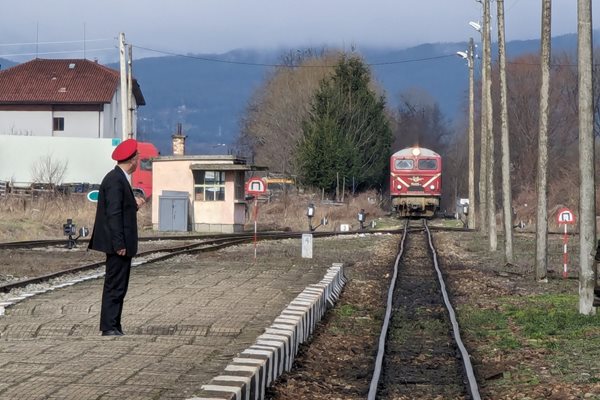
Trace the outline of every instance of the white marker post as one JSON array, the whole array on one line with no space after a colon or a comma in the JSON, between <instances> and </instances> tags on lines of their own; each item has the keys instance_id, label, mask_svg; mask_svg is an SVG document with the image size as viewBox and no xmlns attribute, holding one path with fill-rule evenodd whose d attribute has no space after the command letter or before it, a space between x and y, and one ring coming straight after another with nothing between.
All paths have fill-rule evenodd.
<instances>
[{"instance_id":1,"label":"white marker post","mask_svg":"<svg viewBox=\"0 0 600 400\"><path fill-rule=\"evenodd\" d=\"M575 216L573 212L567 208L561 208L557 214L557 221L559 225L563 225L564 229L563 242L563 279L566 279L568 276L568 225L575 225Z\"/></svg>"},{"instance_id":2,"label":"white marker post","mask_svg":"<svg viewBox=\"0 0 600 400\"><path fill-rule=\"evenodd\" d=\"M258 206L258 202L256 197L255 196L254 203L254 258L256 262L257 254L257 222Z\"/></svg>"},{"instance_id":3,"label":"white marker post","mask_svg":"<svg viewBox=\"0 0 600 400\"><path fill-rule=\"evenodd\" d=\"M254 196L254 208L253 212L254 216L254 259L256 262L257 256L257 225L258 203L258 196L264 194L267 192L265 181L258 177L254 177L249 179L245 186L245 190L247 195Z\"/></svg>"}]
</instances>

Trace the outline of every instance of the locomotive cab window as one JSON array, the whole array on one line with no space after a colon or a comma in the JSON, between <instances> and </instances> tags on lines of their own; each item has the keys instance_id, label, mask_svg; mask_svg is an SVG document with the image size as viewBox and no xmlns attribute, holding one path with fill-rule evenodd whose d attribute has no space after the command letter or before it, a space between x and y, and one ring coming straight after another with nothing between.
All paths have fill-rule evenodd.
<instances>
[{"instance_id":1,"label":"locomotive cab window","mask_svg":"<svg viewBox=\"0 0 600 400\"><path fill-rule=\"evenodd\" d=\"M140 166L139 168L144 171L151 171L152 169L152 161L154 160L145 158L145 159L140 160Z\"/></svg>"},{"instance_id":2,"label":"locomotive cab window","mask_svg":"<svg viewBox=\"0 0 600 400\"><path fill-rule=\"evenodd\" d=\"M413 160L407 159L398 159L396 160L395 161L395 169L398 170L409 170L413 169L414 165Z\"/></svg>"},{"instance_id":3,"label":"locomotive cab window","mask_svg":"<svg viewBox=\"0 0 600 400\"><path fill-rule=\"evenodd\" d=\"M433 159L422 159L418 161L418 168L421 170L436 170L437 168L437 160Z\"/></svg>"}]
</instances>

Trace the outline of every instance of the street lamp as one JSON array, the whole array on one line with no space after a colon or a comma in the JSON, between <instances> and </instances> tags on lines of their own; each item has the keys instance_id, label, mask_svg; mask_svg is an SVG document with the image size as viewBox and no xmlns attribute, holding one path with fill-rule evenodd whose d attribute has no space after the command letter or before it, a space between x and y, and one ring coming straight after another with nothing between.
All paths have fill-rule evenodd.
<instances>
[{"instance_id":1,"label":"street lamp","mask_svg":"<svg viewBox=\"0 0 600 400\"><path fill-rule=\"evenodd\" d=\"M478 22L470 21L469 24L470 26L476 30L476 31L481 32L482 27L480 23Z\"/></svg>"},{"instance_id":2,"label":"street lamp","mask_svg":"<svg viewBox=\"0 0 600 400\"><path fill-rule=\"evenodd\" d=\"M456 54L467 61L467 65L469 70L469 112L468 135L468 162L469 166L468 171L468 180L469 204L474 206L475 202L474 175L474 106L474 68L475 46L471 37L467 51L457 51ZM465 215L468 215L468 220L467 224L469 228L473 229L475 225L474 215L465 213ZM470 22L470 25L479 30L481 27L478 23Z\"/></svg>"}]
</instances>

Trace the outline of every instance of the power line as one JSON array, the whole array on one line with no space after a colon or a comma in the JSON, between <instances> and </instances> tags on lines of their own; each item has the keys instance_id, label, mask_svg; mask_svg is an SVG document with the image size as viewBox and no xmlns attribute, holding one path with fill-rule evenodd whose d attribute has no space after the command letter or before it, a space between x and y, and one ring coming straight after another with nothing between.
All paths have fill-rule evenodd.
<instances>
[{"instance_id":1,"label":"power line","mask_svg":"<svg viewBox=\"0 0 600 400\"><path fill-rule=\"evenodd\" d=\"M60 54L64 54L82 52L85 50L80 49L78 50L61 51L45 52L20 53L8 54L0 54L0 57L7 57L22 56L41 55ZM109 48L86 49L85 51L87 52L94 51L103 51L112 50L116 49L113 47Z\"/></svg>"},{"instance_id":2,"label":"power line","mask_svg":"<svg viewBox=\"0 0 600 400\"><path fill-rule=\"evenodd\" d=\"M169 51L160 50L136 45L131 45L138 49L154 52L162 54L180 57L194 59L202 61L241 65L251 66L270 67L304 68L323 68L336 67L333 65L321 65L317 66L311 65L292 65L284 64L262 63L257 63L237 61L227 60L182 54ZM372 63L368 63L369 66L378 66L398 64L426 61L451 57L455 57L454 53L445 55L421 58L403 60Z\"/></svg>"},{"instance_id":3,"label":"power line","mask_svg":"<svg viewBox=\"0 0 600 400\"><path fill-rule=\"evenodd\" d=\"M108 41L112 41L115 39L113 38L109 39L88 39L82 40L60 41L37 42L12 43L0 43L0 46L23 46L27 45L50 44L59 44L82 43L89 42Z\"/></svg>"}]
</instances>

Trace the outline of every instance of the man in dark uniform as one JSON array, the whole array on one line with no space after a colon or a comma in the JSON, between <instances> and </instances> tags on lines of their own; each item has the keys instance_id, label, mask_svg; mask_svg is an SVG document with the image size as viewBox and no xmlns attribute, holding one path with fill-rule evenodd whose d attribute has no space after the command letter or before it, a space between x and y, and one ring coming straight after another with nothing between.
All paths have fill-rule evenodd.
<instances>
[{"instance_id":1,"label":"man in dark uniform","mask_svg":"<svg viewBox=\"0 0 600 400\"><path fill-rule=\"evenodd\" d=\"M102 304L100 320L100 328L103 336L122 336L121 317L124 300L128 286L132 258L136 255L138 244L137 219L136 213L145 201L134 196L130 183L130 176L138 168L137 141L133 139L128 139L117 146L111 156L117 162L117 166L105 176L100 186L97 209L93 231L88 248L106 253L106 271L102 297Z\"/></svg>"}]
</instances>

